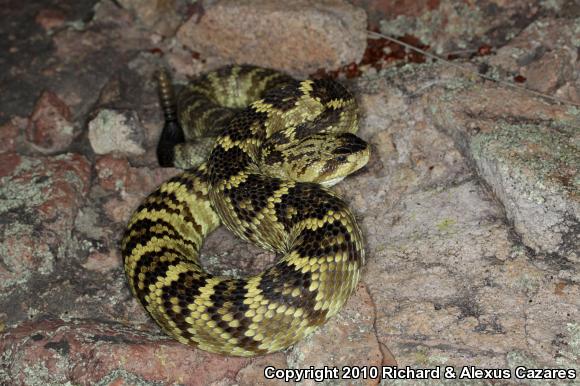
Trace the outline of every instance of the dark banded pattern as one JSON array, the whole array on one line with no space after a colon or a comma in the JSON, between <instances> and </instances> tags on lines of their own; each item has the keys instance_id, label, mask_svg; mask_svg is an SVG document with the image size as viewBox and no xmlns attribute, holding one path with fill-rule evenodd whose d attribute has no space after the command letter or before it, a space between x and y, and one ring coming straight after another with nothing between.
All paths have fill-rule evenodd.
<instances>
[{"instance_id":1,"label":"dark banded pattern","mask_svg":"<svg viewBox=\"0 0 580 386\"><path fill-rule=\"evenodd\" d=\"M243 356L264 354L287 348L338 312L356 286L364 260L362 235L353 215L343 200L319 184L331 185L364 165L369 157L368 145L352 134L357 130L357 112L354 100L345 88L332 81L298 81L277 71L249 66L229 66L204 75L182 89L175 102L167 74L160 76L162 106L167 120L158 149L161 163L185 167L190 169L164 183L139 206L128 224L121 246L130 287L134 294L164 331L179 341L211 352ZM204 238L221 223L241 238L281 255L280 260L259 274L242 278L215 276L204 270L198 257ZM212 148L200 149L207 161L193 153L202 142Z\"/></svg>"}]
</instances>

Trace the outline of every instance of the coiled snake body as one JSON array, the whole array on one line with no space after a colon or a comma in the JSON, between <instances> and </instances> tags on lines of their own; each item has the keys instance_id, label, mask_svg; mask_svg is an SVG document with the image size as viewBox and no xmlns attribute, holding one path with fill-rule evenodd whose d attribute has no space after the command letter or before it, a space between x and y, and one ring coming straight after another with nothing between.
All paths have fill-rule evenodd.
<instances>
[{"instance_id":1,"label":"coiled snake body","mask_svg":"<svg viewBox=\"0 0 580 386\"><path fill-rule=\"evenodd\" d=\"M174 107L171 85L162 71L160 78L161 99L167 120L157 149L161 166L177 166L188 170L163 184L146 198L130 219L121 247L130 288L162 329L177 340L216 353L244 356L264 354L286 348L314 330L339 311L357 284L365 256L361 232L348 206L331 191L321 185L332 185L367 163L369 155L368 145L352 134L358 127L356 103L346 89L330 80L297 80L276 71L250 66L229 66L204 75L183 88ZM216 276L205 271L198 258L203 239L221 223L237 235L281 256L275 264L257 275L240 278Z\"/></svg>"}]
</instances>

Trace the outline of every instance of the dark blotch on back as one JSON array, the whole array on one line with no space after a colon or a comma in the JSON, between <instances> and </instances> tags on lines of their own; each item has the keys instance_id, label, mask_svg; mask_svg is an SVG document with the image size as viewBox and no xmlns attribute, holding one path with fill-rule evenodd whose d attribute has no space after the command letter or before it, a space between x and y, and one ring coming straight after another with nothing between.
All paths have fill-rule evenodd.
<instances>
[{"instance_id":1,"label":"dark blotch on back","mask_svg":"<svg viewBox=\"0 0 580 386\"><path fill-rule=\"evenodd\" d=\"M319 99L321 103L325 104L335 99L348 99L353 97L351 95L345 87L335 81L328 79L322 79L318 80L314 80L313 89L310 94L313 97Z\"/></svg>"},{"instance_id":2,"label":"dark blotch on back","mask_svg":"<svg viewBox=\"0 0 580 386\"><path fill-rule=\"evenodd\" d=\"M297 99L303 95L299 88L299 81L293 79L292 81L288 81L281 84L272 89L266 91L262 98L264 102L270 104L276 109L286 111L294 107Z\"/></svg>"},{"instance_id":3,"label":"dark blotch on back","mask_svg":"<svg viewBox=\"0 0 580 386\"><path fill-rule=\"evenodd\" d=\"M268 199L274 192L280 188L280 180L257 174L250 174L245 181L240 184L235 188L224 192L231 200L238 218L244 221L249 221L253 218L255 214L265 208L268 203ZM242 202L246 202L249 201L252 207L251 210L238 206Z\"/></svg>"}]
</instances>

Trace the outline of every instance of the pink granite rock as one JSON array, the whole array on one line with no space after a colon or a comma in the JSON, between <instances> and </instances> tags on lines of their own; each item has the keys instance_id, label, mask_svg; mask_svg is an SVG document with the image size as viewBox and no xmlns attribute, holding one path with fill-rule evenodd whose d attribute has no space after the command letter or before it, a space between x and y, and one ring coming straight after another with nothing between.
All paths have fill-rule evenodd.
<instances>
[{"instance_id":1,"label":"pink granite rock","mask_svg":"<svg viewBox=\"0 0 580 386\"><path fill-rule=\"evenodd\" d=\"M140 332L118 323L102 323L91 321L64 322L60 320L49 319L24 324L14 329L8 329L2 333L0 341L0 352L8 353L4 360L12 362L18 357L18 366L13 366L0 375L0 382L16 382L21 384L56 383L64 383L69 382L81 385L90 385L100 382L128 382L129 384L149 382L180 383L184 385L201 386L225 378L235 378L236 373L250 361L243 358L225 358L196 350L171 340L160 338L145 332Z\"/></svg>"},{"instance_id":2,"label":"pink granite rock","mask_svg":"<svg viewBox=\"0 0 580 386\"><path fill-rule=\"evenodd\" d=\"M46 153L59 152L64 150L72 143L74 131L70 109L56 94L50 91L44 91L41 95L36 103L34 110L30 118L28 126L26 130L26 139L36 146L34 147Z\"/></svg>"},{"instance_id":3,"label":"pink granite rock","mask_svg":"<svg viewBox=\"0 0 580 386\"><path fill-rule=\"evenodd\" d=\"M204 56L217 56L228 62L245 63L267 66L302 75L309 74L320 68L336 68L351 62L358 62L362 57L366 43L366 16L363 10L355 7L343 0L330 0L318 1L302 0L290 2L272 2L267 0L251 1L220 0L207 7L202 15L195 15L179 29L177 37L182 44Z\"/></svg>"},{"instance_id":4,"label":"pink granite rock","mask_svg":"<svg viewBox=\"0 0 580 386\"><path fill-rule=\"evenodd\" d=\"M13 153L0 154L0 163L5 167L1 174L0 195L4 200L0 212L4 220L0 226L0 231L3 235L0 248L4 251L1 256L0 273L0 286L9 288L16 283L24 283L35 273L46 275L52 273L56 259L64 258L67 250L61 246L71 239L70 233L77 213L88 191L90 172L90 166L86 158L78 154L67 154L49 158L40 158L20 157Z\"/></svg>"}]
</instances>

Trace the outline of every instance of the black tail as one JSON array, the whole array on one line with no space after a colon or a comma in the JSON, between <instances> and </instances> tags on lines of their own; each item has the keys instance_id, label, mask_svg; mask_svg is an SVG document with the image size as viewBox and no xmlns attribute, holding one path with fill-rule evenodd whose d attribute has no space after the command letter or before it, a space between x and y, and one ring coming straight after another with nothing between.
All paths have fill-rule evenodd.
<instances>
[{"instance_id":1,"label":"black tail","mask_svg":"<svg viewBox=\"0 0 580 386\"><path fill-rule=\"evenodd\" d=\"M160 69L157 74L158 87L160 102L164 113L165 123L159 141L157 148L157 156L160 166L165 167L170 167L174 165L174 149L175 145L185 142L185 138L183 130L178 121L176 104L173 86L169 75L165 69Z\"/></svg>"}]
</instances>

